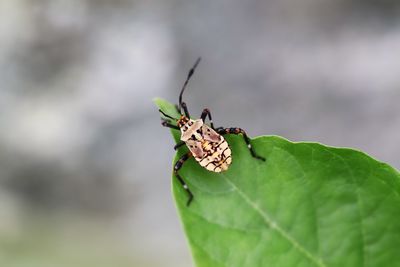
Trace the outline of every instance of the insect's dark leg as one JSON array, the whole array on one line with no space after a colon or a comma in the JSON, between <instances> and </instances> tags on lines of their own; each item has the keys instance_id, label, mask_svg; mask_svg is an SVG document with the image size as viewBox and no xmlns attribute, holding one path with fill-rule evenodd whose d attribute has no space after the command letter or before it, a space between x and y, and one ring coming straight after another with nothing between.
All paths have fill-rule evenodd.
<instances>
[{"instance_id":1,"label":"insect's dark leg","mask_svg":"<svg viewBox=\"0 0 400 267\"><path fill-rule=\"evenodd\" d=\"M188 196L187 206L189 206L193 199L193 195L188 186L183 179L178 173L184 162L189 159L192 155L191 152L188 152L179 159L175 164L174 169L174 173L176 177L181 184L185 191L187 192Z\"/></svg>"},{"instance_id":2,"label":"insect's dark leg","mask_svg":"<svg viewBox=\"0 0 400 267\"><path fill-rule=\"evenodd\" d=\"M165 116L166 117L170 119L178 121L176 120L178 119L176 119L162 111L163 110L159 109L159 112Z\"/></svg>"},{"instance_id":3,"label":"insect's dark leg","mask_svg":"<svg viewBox=\"0 0 400 267\"><path fill-rule=\"evenodd\" d=\"M247 145L250 151L252 156L255 158L265 161L265 158L257 155L254 150L250 142L250 140L244 130L240 128L224 128L226 129L222 129L218 130L218 133L222 135L227 134L242 134Z\"/></svg>"},{"instance_id":4,"label":"insect's dark leg","mask_svg":"<svg viewBox=\"0 0 400 267\"><path fill-rule=\"evenodd\" d=\"M210 121L211 128L215 129L214 128L214 127L211 115L210 110L206 108L207 109L204 109L201 115L201 118L204 123L207 115L208 115L208 117Z\"/></svg>"},{"instance_id":5,"label":"insect's dark leg","mask_svg":"<svg viewBox=\"0 0 400 267\"><path fill-rule=\"evenodd\" d=\"M166 121L162 121L162 126L178 130L180 130L180 128L178 126L174 125L171 124Z\"/></svg>"},{"instance_id":6,"label":"insect's dark leg","mask_svg":"<svg viewBox=\"0 0 400 267\"><path fill-rule=\"evenodd\" d=\"M180 147L186 143L183 141L182 141L178 143L174 146L175 151L176 150Z\"/></svg>"}]
</instances>

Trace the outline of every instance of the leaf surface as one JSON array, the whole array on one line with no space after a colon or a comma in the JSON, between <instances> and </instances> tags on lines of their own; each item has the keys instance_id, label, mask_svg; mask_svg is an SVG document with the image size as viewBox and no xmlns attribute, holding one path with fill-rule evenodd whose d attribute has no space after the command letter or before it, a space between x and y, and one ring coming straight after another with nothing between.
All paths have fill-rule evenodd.
<instances>
[{"instance_id":1,"label":"leaf surface","mask_svg":"<svg viewBox=\"0 0 400 267\"><path fill-rule=\"evenodd\" d=\"M316 143L294 143L277 136L262 136L251 140L257 153L266 158L265 162L252 158L242 136L227 135L226 138L232 150L233 163L227 171L219 174L210 172L203 168L193 159L187 160L180 172L194 194L194 199L190 207L186 207L187 195L177 180L173 177L173 192L179 213L189 242L196 266L201 267L245 267L269 266L280 267L301 266L338 267L349 266L353 267L370 266L400 266L400 173L386 164L382 163L359 151L350 149L329 147ZM158 98L155 103L164 111L172 116L179 117L174 105ZM186 147L182 147L177 153L174 162L182 155L188 151ZM179 131L171 130L175 140L179 140Z\"/></svg>"}]
</instances>

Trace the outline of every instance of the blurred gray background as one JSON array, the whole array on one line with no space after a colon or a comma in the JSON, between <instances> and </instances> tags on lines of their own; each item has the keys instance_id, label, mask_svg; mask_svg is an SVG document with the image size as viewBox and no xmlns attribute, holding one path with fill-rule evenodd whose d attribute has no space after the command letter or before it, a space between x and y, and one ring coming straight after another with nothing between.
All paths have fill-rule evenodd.
<instances>
[{"instance_id":1,"label":"blurred gray background","mask_svg":"<svg viewBox=\"0 0 400 267\"><path fill-rule=\"evenodd\" d=\"M216 126L241 126L251 135L280 135L294 141L315 141L334 146L354 147L400 169L400 2L387 0L288 0L262 1L258 0L177 1L25 0L0 0L0 266L14 267L109 266L152 266L175 267L192 266L191 258L174 206L170 191L171 163L174 154L173 142L167 129L161 127L159 115L151 99L158 96L175 102L188 70L198 56L204 57L187 90L185 97L192 114L200 114L204 107L210 107Z\"/></svg>"}]
</instances>

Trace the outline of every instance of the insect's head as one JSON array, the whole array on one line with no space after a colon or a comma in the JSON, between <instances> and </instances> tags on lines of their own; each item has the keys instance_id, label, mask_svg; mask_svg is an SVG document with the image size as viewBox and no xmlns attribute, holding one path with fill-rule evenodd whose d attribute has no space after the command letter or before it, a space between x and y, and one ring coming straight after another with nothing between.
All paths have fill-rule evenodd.
<instances>
[{"instance_id":1,"label":"insect's head","mask_svg":"<svg viewBox=\"0 0 400 267\"><path fill-rule=\"evenodd\" d=\"M190 120L191 119L182 114L181 115L179 119L174 118L165 113L160 109L159 110L160 114L161 113L166 117L175 121L177 126L180 128L184 127L186 123L187 124Z\"/></svg>"},{"instance_id":2,"label":"insect's head","mask_svg":"<svg viewBox=\"0 0 400 267\"><path fill-rule=\"evenodd\" d=\"M184 115L181 115L180 119L177 120L177 125L180 129L181 128L188 122L189 122L190 119Z\"/></svg>"}]
</instances>

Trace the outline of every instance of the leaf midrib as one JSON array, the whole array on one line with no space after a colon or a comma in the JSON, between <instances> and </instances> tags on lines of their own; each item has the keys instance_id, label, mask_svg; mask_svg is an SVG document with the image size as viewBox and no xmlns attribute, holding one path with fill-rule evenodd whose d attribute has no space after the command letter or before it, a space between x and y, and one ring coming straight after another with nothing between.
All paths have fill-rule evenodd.
<instances>
[{"instance_id":1,"label":"leaf midrib","mask_svg":"<svg viewBox=\"0 0 400 267\"><path fill-rule=\"evenodd\" d=\"M314 255L304 247L293 237L281 227L280 227L278 223L271 219L269 215L264 211L246 194L227 177L223 174L220 175L225 179L225 181L232 186L251 208L253 208L263 219L266 224L272 229L276 231L283 237L291 243L294 248L295 248L302 254L311 260L316 266L323 267L327 267L321 258Z\"/></svg>"}]
</instances>

